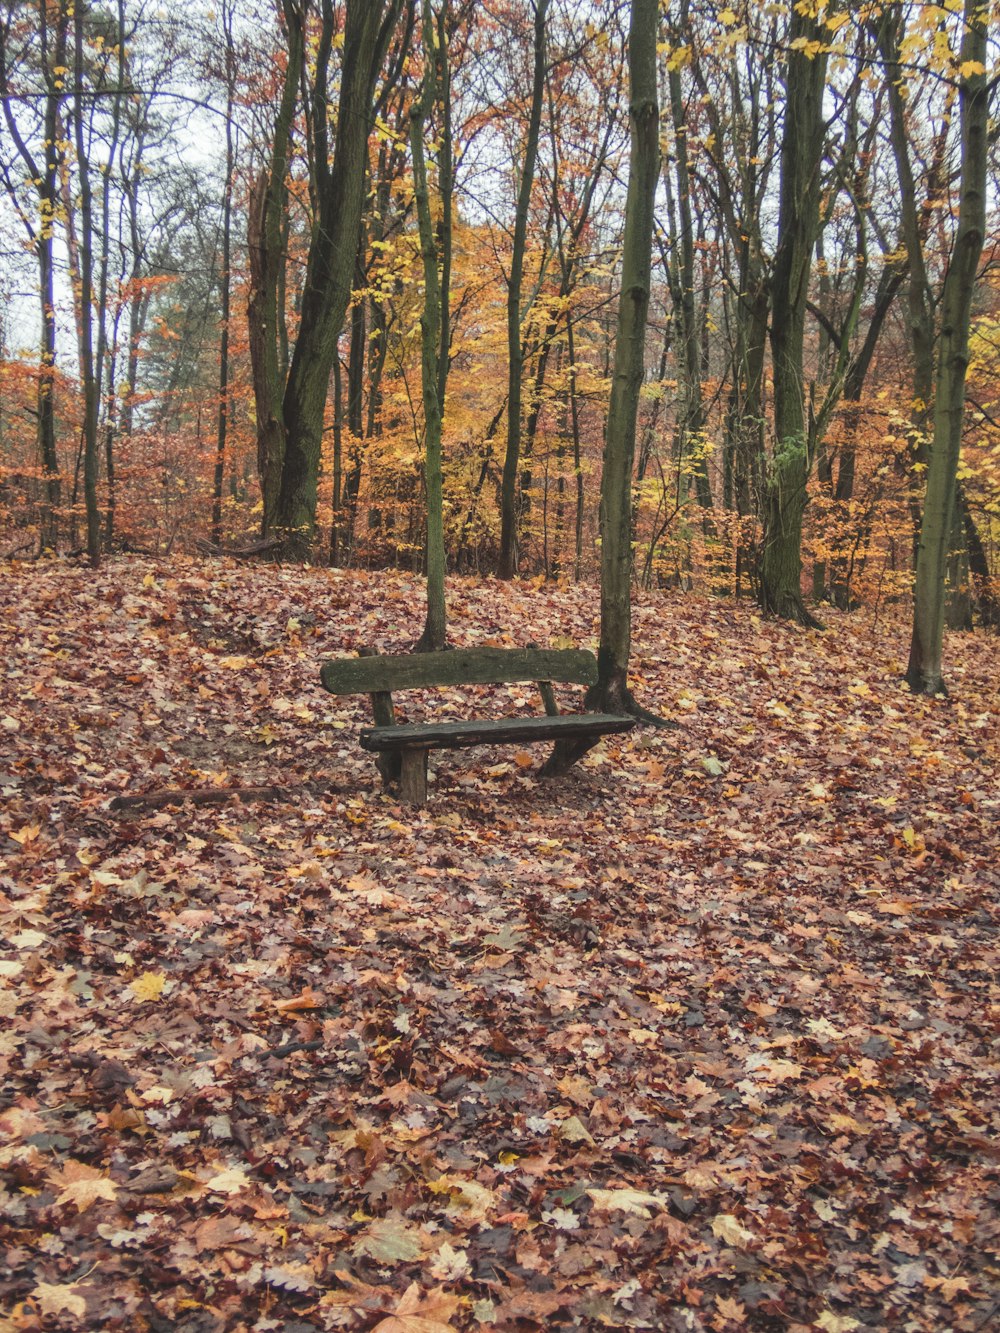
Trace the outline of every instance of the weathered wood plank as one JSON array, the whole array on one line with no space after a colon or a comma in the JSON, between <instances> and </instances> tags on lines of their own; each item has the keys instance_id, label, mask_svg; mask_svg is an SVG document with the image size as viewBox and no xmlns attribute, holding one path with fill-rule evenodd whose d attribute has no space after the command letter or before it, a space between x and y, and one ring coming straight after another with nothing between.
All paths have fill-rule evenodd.
<instances>
[{"instance_id":1,"label":"weathered wood plank","mask_svg":"<svg viewBox=\"0 0 1000 1333\"><path fill-rule=\"evenodd\" d=\"M422 724L410 724L393 727L368 729L361 731L360 745L367 750L378 752L461 748L483 744L553 740L573 740L629 731L637 721L629 716L605 714L570 714L556 717L544 716Z\"/></svg>"},{"instance_id":2,"label":"weathered wood plank","mask_svg":"<svg viewBox=\"0 0 1000 1333\"><path fill-rule=\"evenodd\" d=\"M372 656L325 661L320 672L323 687L333 694L376 693L426 687L459 686L469 684L498 684L531 681L556 681L590 686L596 682L598 671L595 655L587 650L517 649L479 648L395 656Z\"/></svg>"}]
</instances>

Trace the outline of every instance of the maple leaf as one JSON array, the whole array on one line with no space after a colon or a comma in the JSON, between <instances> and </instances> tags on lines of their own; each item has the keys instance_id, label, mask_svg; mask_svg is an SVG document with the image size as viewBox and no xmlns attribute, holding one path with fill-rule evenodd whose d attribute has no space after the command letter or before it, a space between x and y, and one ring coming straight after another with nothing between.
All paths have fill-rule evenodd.
<instances>
[{"instance_id":1,"label":"maple leaf","mask_svg":"<svg viewBox=\"0 0 1000 1333\"><path fill-rule=\"evenodd\" d=\"M38 824L27 825L17 830L10 830L8 836L23 846L24 846L36 840L40 833L42 827Z\"/></svg>"},{"instance_id":2,"label":"maple leaf","mask_svg":"<svg viewBox=\"0 0 1000 1333\"><path fill-rule=\"evenodd\" d=\"M164 974L147 971L132 981L129 987L135 999L141 1003L154 1002L160 999L167 979Z\"/></svg>"},{"instance_id":3,"label":"maple leaf","mask_svg":"<svg viewBox=\"0 0 1000 1333\"><path fill-rule=\"evenodd\" d=\"M53 1284L38 1282L32 1291L32 1296L37 1301L41 1315L56 1317L65 1313L77 1319L83 1319L86 1314L86 1301L81 1292L79 1283L61 1284Z\"/></svg>"},{"instance_id":4,"label":"maple leaf","mask_svg":"<svg viewBox=\"0 0 1000 1333\"><path fill-rule=\"evenodd\" d=\"M408 1223L399 1213L372 1222L365 1232L356 1240L352 1248L355 1254L368 1256L382 1264L411 1261L419 1257L424 1247L419 1229Z\"/></svg>"},{"instance_id":5,"label":"maple leaf","mask_svg":"<svg viewBox=\"0 0 1000 1333\"><path fill-rule=\"evenodd\" d=\"M449 1195L452 1206L468 1214L474 1221L485 1221L496 1200L492 1191L476 1182L452 1175L444 1175L429 1183L429 1187L433 1193Z\"/></svg>"},{"instance_id":6,"label":"maple leaf","mask_svg":"<svg viewBox=\"0 0 1000 1333\"><path fill-rule=\"evenodd\" d=\"M444 1292L442 1288L435 1288L425 1294L415 1281L406 1290L392 1314L378 1323L371 1333L456 1333L450 1320L460 1305L459 1298Z\"/></svg>"},{"instance_id":7,"label":"maple leaf","mask_svg":"<svg viewBox=\"0 0 1000 1333\"><path fill-rule=\"evenodd\" d=\"M208 1189L216 1193L235 1194L247 1189L251 1183L243 1170L237 1167L229 1167L208 1180L207 1185Z\"/></svg>"},{"instance_id":8,"label":"maple leaf","mask_svg":"<svg viewBox=\"0 0 1000 1333\"><path fill-rule=\"evenodd\" d=\"M50 1179L60 1192L56 1199L57 1204L73 1203L81 1214L97 1200L115 1201L118 1192L113 1181L99 1170L79 1161L68 1160L61 1170L50 1172Z\"/></svg>"},{"instance_id":9,"label":"maple leaf","mask_svg":"<svg viewBox=\"0 0 1000 1333\"><path fill-rule=\"evenodd\" d=\"M716 1306L720 1316L726 1320L739 1324L746 1323L746 1308L737 1300L718 1296L716 1300Z\"/></svg>"},{"instance_id":10,"label":"maple leaf","mask_svg":"<svg viewBox=\"0 0 1000 1333\"><path fill-rule=\"evenodd\" d=\"M469 1260L468 1253L464 1250L456 1250L446 1240L440 1247L430 1264L429 1271L433 1277L443 1282L456 1282L466 1277L469 1272Z\"/></svg>"}]
</instances>

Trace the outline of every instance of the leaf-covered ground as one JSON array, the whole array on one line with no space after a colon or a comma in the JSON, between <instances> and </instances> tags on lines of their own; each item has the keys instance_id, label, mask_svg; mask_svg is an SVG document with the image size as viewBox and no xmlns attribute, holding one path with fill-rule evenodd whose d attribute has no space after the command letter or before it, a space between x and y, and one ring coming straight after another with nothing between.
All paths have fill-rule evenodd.
<instances>
[{"instance_id":1,"label":"leaf-covered ground","mask_svg":"<svg viewBox=\"0 0 1000 1333\"><path fill-rule=\"evenodd\" d=\"M402 651L423 620L421 582L404 576L236 567L180 561L7 570L0 591L0 901L5 929L0 958L0 1207L0 1329L275 1330L789 1329L987 1330L1000 1322L997 895L1000 861L996 641L959 635L947 643L950 700L914 699L901 684L906 626L833 614L825 636L761 621L745 606L655 594L636 606L634 680L641 699L683 727L611 739L562 780L538 782L523 752L481 750L436 756L429 805L416 811L384 794L357 740L367 701L327 697L317 685L320 659L368 646ZM593 644L597 627L594 589L455 581L450 586L454 642ZM212 786L283 786L271 799L111 809L115 795ZM415 700L412 707L535 709L531 688Z\"/></svg>"}]
</instances>

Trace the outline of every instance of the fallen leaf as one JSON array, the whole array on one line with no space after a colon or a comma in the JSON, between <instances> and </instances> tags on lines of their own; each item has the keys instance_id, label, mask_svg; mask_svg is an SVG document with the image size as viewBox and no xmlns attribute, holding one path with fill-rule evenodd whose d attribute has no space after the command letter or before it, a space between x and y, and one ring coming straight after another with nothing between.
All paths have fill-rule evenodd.
<instances>
[{"instance_id":1,"label":"fallen leaf","mask_svg":"<svg viewBox=\"0 0 1000 1333\"><path fill-rule=\"evenodd\" d=\"M588 1189L587 1193L597 1208L607 1211L619 1211L645 1218L651 1217L650 1208L663 1209L666 1202L658 1195L628 1188L618 1189Z\"/></svg>"},{"instance_id":2,"label":"fallen leaf","mask_svg":"<svg viewBox=\"0 0 1000 1333\"><path fill-rule=\"evenodd\" d=\"M129 988L140 1003L154 1002L160 999L167 979L164 974L147 971L132 981Z\"/></svg>"},{"instance_id":3,"label":"fallen leaf","mask_svg":"<svg viewBox=\"0 0 1000 1333\"><path fill-rule=\"evenodd\" d=\"M849 1316L838 1316L829 1311L825 1311L814 1321L814 1325L824 1330L828 1333L849 1333L860 1326L858 1320Z\"/></svg>"},{"instance_id":4,"label":"fallen leaf","mask_svg":"<svg viewBox=\"0 0 1000 1333\"><path fill-rule=\"evenodd\" d=\"M86 1301L80 1290L79 1283L63 1284L51 1284L40 1282L32 1289L32 1296L38 1303L40 1313L44 1316L56 1317L65 1313L82 1320L86 1314Z\"/></svg>"},{"instance_id":5,"label":"fallen leaf","mask_svg":"<svg viewBox=\"0 0 1000 1333\"><path fill-rule=\"evenodd\" d=\"M113 1201L117 1198L117 1187L109 1177L97 1169L79 1161L69 1160L61 1169L50 1173L50 1179L58 1190L57 1204L73 1203L81 1214L98 1200Z\"/></svg>"},{"instance_id":6,"label":"fallen leaf","mask_svg":"<svg viewBox=\"0 0 1000 1333\"><path fill-rule=\"evenodd\" d=\"M595 1141L587 1128L578 1116L574 1115L558 1124L556 1131L559 1137L570 1143L578 1143L585 1142L593 1145Z\"/></svg>"},{"instance_id":7,"label":"fallen leaf","mask_svg":"<svg viewBox=\"0 0 1000 1333\"><path fill-rule=\"evenodd\" d=\"M380 1264L389 1264L413 1261L421 1255L424 1249L423 1239L418 1228L411 1224L400 1214L396 1213L374 1221L367 1228L355 1241L352 1247L353 1254L370 1257Z\"/></svg>"},{"instance_id":8,"label":"fallen leaf","mask_svg":"<svg viewBox=\"0 0 1000 1333\"><path fill-rule=\"evenodd\" d=\"M745 1248L755 1239L753 1233L745 1228L735 1216L730 1214L718 1214L712 1220L711 1227L713 1234L727 1245L737 1248Z\"/></svg>"},{"instance_id":9,"label":"fallen leaf","mask_svg":"<svg viewBox=\"0 0 1000 1333\"><path fill-rule=\"evenodd\" d=\"M306 985L298 995L285 1000L276 1000L273 1006L281 1012L288 1013L311 1010L322 1007L325 1002L325 997L314 992L310 985Z\"/></svg>"},{"instance_id":10,"label":"fallen leaf","mask_svg":"<svg viewBox=\"0 0 1000 1333\"><path fill-rule=\"evenodd\" d=\"M456 1333L450 1320L460 1306L459 1298L447 1293L441 1288L435 1288L424 1294L418 1283L413 1282L407 1289L392 1314L378 1323L371 1333Z\"/></svg>"},{"instance_id":11,"label":"fallen leaf","mask_svg":"<svg viewBox=\"0 0 1000 1333\"><path fill-rule=\"evenodd\" d=\"M241 1192L249 1187L251 1182L243 1170L237 1167L229 1167L214 1176L207 1181L207 1188L216 1193L231 1195Z\"/></svg>"}]
</instances>

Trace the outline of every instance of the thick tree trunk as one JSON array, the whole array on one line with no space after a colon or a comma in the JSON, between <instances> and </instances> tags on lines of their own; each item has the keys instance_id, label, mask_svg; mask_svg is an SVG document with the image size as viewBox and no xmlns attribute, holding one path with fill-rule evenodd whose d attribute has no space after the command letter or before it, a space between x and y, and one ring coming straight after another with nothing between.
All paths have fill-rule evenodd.
<instances>
[{"instance_id":1,"label":"thick tree trunk","mask_svg":"<svg viewBox=\"0 0 1000 1333\"><path fill-rule=\"evenodd\" d=\"M332 366L350 294L364 202L369 130L373 115L372 93L402 0L346 0L343 49L335 147L331 166L327 164L325 122L328 112L325 68L318 68L314 90L318 214L314 221L303 291L299 332L291 359L282 407L286 451L270 531L284 538L286 555L304 557L311 552L315 532L317 491L322 445L324 412ZM332 17L332 0L324 0L324 29Z\"/></svg>"},{"instance_id":2,"label":"thick tree trunk","mask_svg":"<svg viewBox=\"0 0 1000 1333\"><path fill-rule=\"evenodd\" d=\"M941 320L934 406L934 426L927 473L927 486L918 547L912 639L906 679L913 691L931 695L945 691L942 667L942 652L946 595L945 572L955 509L958 465L961 445L972 300L985 232L989 113L990 94L984 71L987 57L987 17L977 0L966 0L961 65L971 71L961 82L960 99L962 149L959 210L956 234L941 301Z\"/></svg>"},{"instance_id":3,"label":"thick tree trunk","mask_svg":"<svg viewBox=\"0 0 1000 1333\"><path fill-rule=\"evenodd\" d=\"M251 188L248 224L248 257L252 283L247 308L249 344L257 425L257 462L263 502L262 533L267 536L272 527L277 507L285 449L285 436L282 408L284 378L281 339L282 316L280 308L284 265L282 221L287 197L286 176L291 129L293 123L304 48L303 17L290 2L284 6L288 50L284 81L274 128L270 162Z\"/></svg>"}]
</instances>

